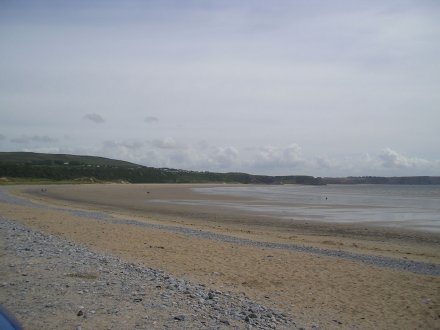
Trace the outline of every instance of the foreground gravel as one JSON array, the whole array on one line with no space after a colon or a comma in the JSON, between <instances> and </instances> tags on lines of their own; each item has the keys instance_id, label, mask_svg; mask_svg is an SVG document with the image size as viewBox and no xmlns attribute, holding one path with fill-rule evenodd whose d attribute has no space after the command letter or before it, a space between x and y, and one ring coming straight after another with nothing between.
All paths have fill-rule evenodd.
<instances>
[{"instance_id":1,"label":"foreground gravel","mask_svg":"<svg viewBox=\"0 0 440 330\"><path fill-rule=\"evenodd\" d=\"M25 328L32 329L238 329L297 329L296 324L287 316L252 301L243 295L211 290L204 286L177 279L163 272L134 264L127 263L115 257L94 252L72 242L50 235L35 231L0 216L0 242L2 249L0 256L1 267L0 274L0 303L16 316Z\"/></svg>"}]
</instances>

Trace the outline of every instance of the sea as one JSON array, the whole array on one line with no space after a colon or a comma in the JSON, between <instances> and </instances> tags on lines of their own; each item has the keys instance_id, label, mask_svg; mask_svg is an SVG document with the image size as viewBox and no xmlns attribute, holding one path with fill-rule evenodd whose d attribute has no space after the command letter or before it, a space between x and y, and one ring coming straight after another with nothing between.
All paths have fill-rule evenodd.
<instances>
[{"instance_id":1,"label":"sea","mask_svg":"<svg viewBox=\"0 0 440 330\"><path fill-rule=\"evenodd\" d=\"M235 197L244 197L222 205L226 207L231 207L258 214L285 218L295 220L318 221L332 223L361 223L384 226L388 226L440 233L440 185L373 185L369 184L349 185L336 185L314 186L292 185L261 185L219 186L193 189L197 192L212 195Z\"/></svg>"}]
</instances>

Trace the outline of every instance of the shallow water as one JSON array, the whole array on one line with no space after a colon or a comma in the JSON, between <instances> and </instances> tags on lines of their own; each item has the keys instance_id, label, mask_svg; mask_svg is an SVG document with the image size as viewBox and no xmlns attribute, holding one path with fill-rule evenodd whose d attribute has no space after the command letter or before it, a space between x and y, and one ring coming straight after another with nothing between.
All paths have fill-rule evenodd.
<instances>
[{"instance_id":1,"label":"shallow water","mask_svg":"<svg viewBox=\"0 0 440 330\"><path fill-rule=\"evenodd\" d=\"M275 186L250 186L234 186L200 188L194 188L195 191L206 194L248 197L247 201L239 200L224 206L237 208L262 214L294 219L311 220L339 223L369 223L378 225L402 227L426 231L440 232L440 186L432 185L340 185L314 186L287 185Z\"/></svg>"}]
</instances>

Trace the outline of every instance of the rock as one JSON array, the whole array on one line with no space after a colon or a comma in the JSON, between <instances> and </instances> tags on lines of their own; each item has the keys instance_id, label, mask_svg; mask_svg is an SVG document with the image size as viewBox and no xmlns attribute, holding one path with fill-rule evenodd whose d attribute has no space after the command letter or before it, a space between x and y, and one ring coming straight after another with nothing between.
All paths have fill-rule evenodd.
<instances>
[{"instance_id":1,"label":"rock","mask_svg":"<svg viewBox=\"0 0 440 330\"><path fill-rule=\"evenodd\" d=\"M127 264L122 259L109 256L103 256L72 243L67 243L58 237L30 231L28 241L14 240L6 241L6 237L12 237L6 221L0 217L0 241L6 245L5 254L14 255L19 259L9 259L3 263L11 266L8 270L20 279L15 283L9 278L2 279L0 283L2 291L12 290L16 292L5 298L10 300L27 299L30 294L41 302L41 307L47 307L46 312L36 318L42 319L54 311L55 305L58 313L72 313L71 306L73 299L78 299L82 305L76 305L78 320L88 322L87 317L96 318L100 315L112 319L108 327L124 329L132 327L139 328L199 328L210 329L232 327L242 329L248 328L263 329L273 328L276 324L282 329L296 329L295 324L288 317L284 318L276 312L252 301L244 295L218 291L206 285L193 284L187 281L170 276L160 271L137 265ZM65 275L72 274L92 274L99 273L99 278L75 277ZM25 261L34 255L45 260L41 263L29 264ZM36 290L31 292L23 287L27 279L36 286ZM33 308L28 312L21 311L20 317L24 320L30 318L26 315L36 316ZM20 226L14 233L22 233L24 227ZM81 326L72 324L73 329L81 330ZM45 320L46 328L56 328L47 322ZM24 252L23 246L29 246L31 251ZM137 317L136 323L129 324L129 320ZM59 294L65 295L66 299L59 300ZM61 278L60 286L53 286ZM21 278L22 273L28 274L26 278Z\"/></svg>"}]
</instances>

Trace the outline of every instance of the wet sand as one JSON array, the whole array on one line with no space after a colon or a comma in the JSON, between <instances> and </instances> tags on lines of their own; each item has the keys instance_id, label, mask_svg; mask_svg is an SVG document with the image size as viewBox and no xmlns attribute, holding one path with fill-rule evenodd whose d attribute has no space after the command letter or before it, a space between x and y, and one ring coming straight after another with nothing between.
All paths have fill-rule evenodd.
<instances>
[{"instance_id":1,"label":"wet sand","mask_svg":"<svg viewBox=\"0 0 440 330\"><path fill-rule=\"evenodd\" d=\"M215 206L174 205L170 203L149 202L149 200L205 200L214 199L220 203L228 202L228 197L197 194L189 189L195 186L183 185L68 185L44 187L48 190L42 192L41 187L11 188L21 195L42 203L59 206L59 211L47 208L34 208L20 205L0 204L2 215L43 231L62 236L98 250L108 252L130 261L165 270L176 276L199 282L218 289L245 293L252 298L265 304L285 311L307 328L317 323L323 328L399 329L420 328L434 329L440 327L440 277L377 267L342 259L304 253L249 246L192 237L186 235L121 223L110 223L97 219L77 217L62 212L62 208L77 208L107 212L117 219L131 219L153 224L166 224L266 242L289 243L418 261L440 264L440 236L434 234L359 225L338 225L282 220Z\"/></svg>"}]
</instances>

